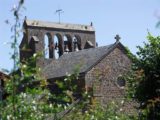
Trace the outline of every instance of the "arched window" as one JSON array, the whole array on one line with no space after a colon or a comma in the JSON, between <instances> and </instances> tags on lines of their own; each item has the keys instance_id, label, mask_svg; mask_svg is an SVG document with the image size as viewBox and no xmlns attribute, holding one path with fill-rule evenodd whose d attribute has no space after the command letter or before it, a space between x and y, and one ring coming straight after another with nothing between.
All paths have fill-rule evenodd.
<instances>
[{"instance_id":1,"label":"arched window","mask_svg":"<svg viewBox=\"0 0 160 120\"><path fill-rule=\"evenodd\" d=\"M51 35L48 33L46 35L45 33L44 40L44 55L46 59L53 58L53 43Z\"/></svg>"},{"instance_id":2,"label":"arched window","mask_svg":"<svg viewBox=\"0 0 160 120\"><path fill-rule=\"evenodd\" d=\"M62 38L60 34L56 34L54 37L54 53L55 59L58 59L63 53L63 45Z\"/></svg>"},{"instance_id":3,"label":"arched window","mask_svg":"<svg viewBox=\"0 0 160 120\"><path fill-rule=\"evenodd\" d=\"M79 36L75 35L73 38L73 45L74 51L78 51L81 50L81 40Z\"/></svg>"},{"instance_id":4,"label":"arched window","mask_svg":"<svg viewBox=\"0 0 160 120\"><path fill-rule=\"evenodd\" d=\"M47 35L45 35L44 40L44 47L45 45L44 54L45 58L48 59L49 57L49 51L48 47L49 43L49 40Z\"/></svg>"},{"instance_id":5,"label":"arched window","mask_svg":"<svg viewBox=\"0 0 160 120\"><path fill-rule=\"evenodd\" d=\"M54 52L55 59L58 59L59 57L59 49L58 45L59 45L58 37L56 36L54 36L54 43L55 47Z\"/></svg>"},{"instance_id":6,"label":"arched window","mask_svg":"<svg viewBox=\"0 0 160 120\"><path fill-rule=\"evenodd\" d=\"M69 35L65 35L63 39L64 41L64 52L67 53L72 51L72 40L70 36Z\"/></svg>"}]
</instances>

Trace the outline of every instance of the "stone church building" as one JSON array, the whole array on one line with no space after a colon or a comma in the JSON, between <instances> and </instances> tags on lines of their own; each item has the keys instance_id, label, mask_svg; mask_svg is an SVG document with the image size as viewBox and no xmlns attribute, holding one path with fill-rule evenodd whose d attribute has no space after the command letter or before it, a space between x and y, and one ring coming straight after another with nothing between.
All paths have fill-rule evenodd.
<instances>
[{"instance_id":1,"label":"stone church building","mask_svg":"<svg viewBox=\"0 0 160 120\"><path fill-rule=\"evenodd\" d=\"M20 45L20 60L22 61L30 57L35 53L43 52L43 56L37 60L36 65L42 68L42 72L46 79L51 81L56 79L60 79L64 78L68 74L72 74L77 65L79 68L79 76L76 83L80 83L82 88L92 88L93 92L93 96L99 100L103 104L107 103L109 100L122 98L124 96L124 92L126 81L122 79L122 75L126 74L129 69L131 65L131 61L127 55L127 51L124 46L120 43L118 34L115 38L117 40L112 44L100 47L99 48L96 44L95 30L92 24L91 25L87 25L69 24L48 22L33 20L25 20L23 25L24 31L23 38Z\"/></svg>"}]
</instances>

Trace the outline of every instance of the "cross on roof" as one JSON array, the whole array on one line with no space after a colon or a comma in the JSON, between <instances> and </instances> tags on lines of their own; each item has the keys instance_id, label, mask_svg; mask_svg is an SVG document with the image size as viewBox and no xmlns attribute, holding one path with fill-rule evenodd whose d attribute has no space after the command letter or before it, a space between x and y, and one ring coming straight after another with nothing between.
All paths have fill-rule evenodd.
<instances>
[{"instance_id":1,"label":"cross on roof","mask_svg":"<svg viewBox=\"0 0 160 120\"><path fill-rule=\"evenodd\" d=\"M120 38L121 39L119 35L118 34L115 36L116 42L119 42Z\"/></svg>"}]
</instances>

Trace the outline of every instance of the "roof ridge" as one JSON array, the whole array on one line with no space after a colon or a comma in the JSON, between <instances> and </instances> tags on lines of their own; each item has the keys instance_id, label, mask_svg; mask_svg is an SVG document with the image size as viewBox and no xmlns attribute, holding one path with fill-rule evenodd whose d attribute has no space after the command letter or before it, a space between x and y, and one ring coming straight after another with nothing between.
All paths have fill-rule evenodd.
<instances>
[{"instance_id":1,"label":"roof ridge","mask_svg":"<svg viewBox=\"0 0 160 120\"><path fill-rule=\"evenodd\" d=\"M52 62L44 68L44 72L46 72L48 79L52 78L65 76L67 72L68 73L71 74L73 72L75 64L76 65L82 64L82 66L80 68L80 73L82 73L86 71L99 61L99 59L101 59L110 49L114 44L110 44L112 45L102 46L100 47L87 49L81 50L77 52L73 52L66 54L62 55L59 59L55 60L57 63Z\"/></svg>"},{"instance_id":2,"label":"roof ridge","mask_svg":"<svg viewBox=\"0 0 160 120\"><path fill-rule=\"evenodd\" d=\"M97 64L105 57L109 54L110 54L110 53L120 42L119 43L115 43L110 45L107 52L99 58L100 59L96 61L93 65L88 68L85 72L91 70L89 69L93 68L93 66L95 66Z\"/></svg>"},{"instance_id":3,"label":"roof ridge","mask_svg":"<svg viewBox=\"0 0 160 120\"><path fill-rule=\"evenodd\" d=\"M109 44L111 45L102 46L94 48L84 49L77 51L70 52L66 54L63 54L60 58L69 54L74 54L86 51L87 53L87 51L91 51L91 49L94 50L100 49L114 45L115 44Z\"/></svg>"},{"instance_id":4,"label":"roof ridge","mask_svg":"<svg viewBox=\"0 0 160 120\"><path fill-rule=\"evenodd\" d=\"M85 24L81 24L67 23L62 23L49 21L37 20L32 19L28 19L25 21L29 21L32 22L30 21L35 22L42 22L46 23L59 24L61 25L66 24L73 25L86 26L93 27L93 26Z\"/></svg>"}]
</instances>

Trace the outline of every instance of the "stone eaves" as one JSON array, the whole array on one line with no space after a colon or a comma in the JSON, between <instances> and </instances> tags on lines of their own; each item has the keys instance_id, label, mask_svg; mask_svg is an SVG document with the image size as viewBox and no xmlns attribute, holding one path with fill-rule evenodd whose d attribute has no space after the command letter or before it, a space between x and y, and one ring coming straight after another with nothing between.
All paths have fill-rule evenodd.
<instances>
[{"instance_id":1,"label":"stone eaves","mask_svg":"<svg viewBox=\"0 0 160 120\"><path fill-rule=\"evenodd\" d=\"M33 20L26 20L25 22L27 26L38 27L50 28L54 29L52 28L56 29L60 29L73 30L87 31L94 32L95 30L93 26L85 25L76 24L62 23L48 22Z\"/></svg>"},{"instance_id":2,"label":"stone eaves","mask_svg":"<svg viewBox=\"0 0 160 120\"><path fill-rule=\"evenodd\" d=\"M80 72L80 73L84 73L85 72L96 64L99 60L104 59L102 58L108 54L116 45L117 44L110 44L112 45L102 46L104 47L93 48L81 50L77 52L73 52L66 54L62 55L58 60L54 60L51 64L47 65L43 70L43 72L46 76L47 79L57 78L66 76L68 74L72 74L77 66L79 66Z\"/></svg>"}]
</instances>

